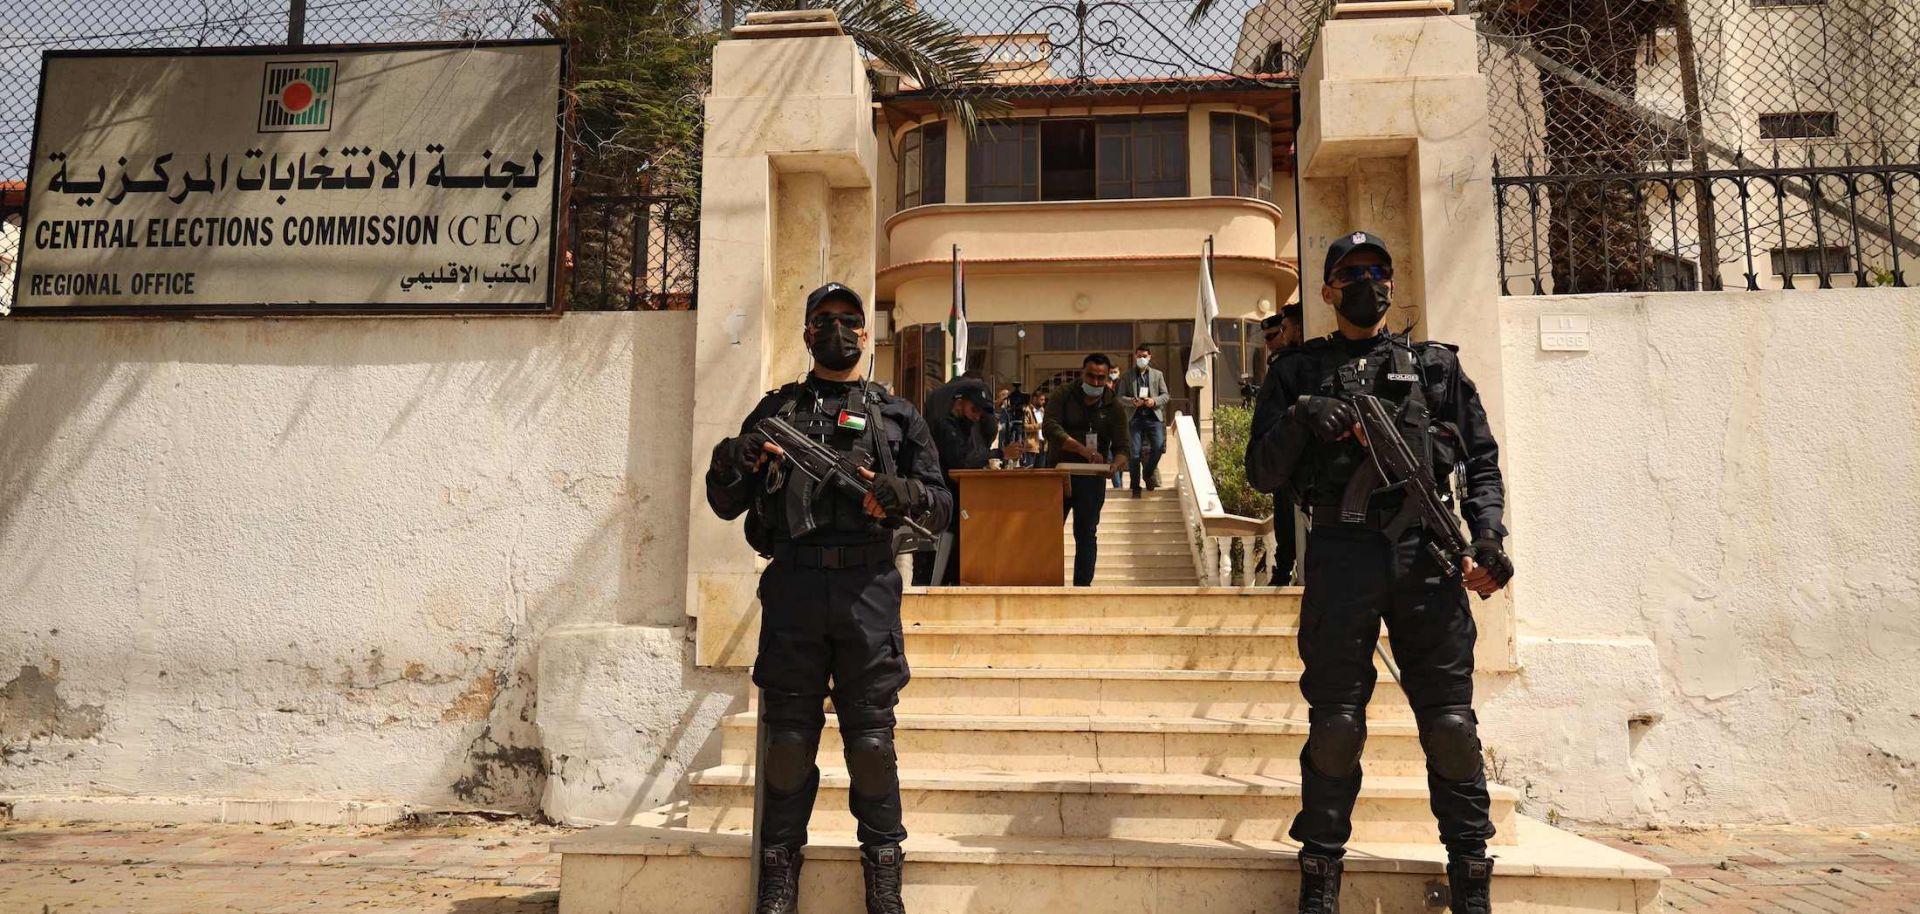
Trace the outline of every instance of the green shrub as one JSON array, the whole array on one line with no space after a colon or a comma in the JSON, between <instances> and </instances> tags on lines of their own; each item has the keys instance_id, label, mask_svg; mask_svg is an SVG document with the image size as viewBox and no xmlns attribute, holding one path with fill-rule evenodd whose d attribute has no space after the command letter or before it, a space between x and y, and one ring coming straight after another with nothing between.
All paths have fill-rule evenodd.
<instances>
[{"instance_id":1,"label":"green shrub","mask_svg":"<svg viewBox=\"0 0 1920 914\"><path fill-rule=\"evenodd\" d=\"M1270 497L1253 489L1247 482L1244 469L1244 456L1250 433L1252 410L1246 407L1234 406L1220 406L1213 411L1213 439L1207 446L1207 460L1223 509L1229 513L1256 518L1265 517L1272 513L1272 502Z\"/></svg>"}]
</instances>

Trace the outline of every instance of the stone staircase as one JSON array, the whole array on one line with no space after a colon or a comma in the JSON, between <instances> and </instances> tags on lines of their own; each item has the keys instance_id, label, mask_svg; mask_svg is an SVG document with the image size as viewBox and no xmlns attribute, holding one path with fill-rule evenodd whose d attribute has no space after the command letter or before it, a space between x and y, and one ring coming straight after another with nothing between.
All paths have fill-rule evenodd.
<instances>
[{"instance_id":1,"label":"stone staircase","mask_svg":"<svg viewBox=\"0 0 1920 914\"><path fill-rule=\"evenodd\" d=\"M1097 586L1153 586L1194 587L1198 580L1177 490L1169 486L1144 492L1141 499L1134 499L1125 486L1108 490L1099 531L1099 558L1093 583ZM1062 529L1065 545L1065 580L1071 583L1075 546L1070 522Z\"/></svg>"},{"instance_id":2,"label":"stone staircase","mask_svg":"<svg viewBox=\"0 0 1920 914\"><path fill-rule=\"evenodd\" d=\"M909 592L904 608L906 645L915 673L901 700L897 741L909 842L906 899L913 914L1248 914L1293 911L1297 850L1284 836L1299 801L1298 755L1307 731L1294 636L1299 591L1115 586L1111 588L954 588ZM561 914L737 914L746 911L754 722L750 709L723 722L718 764L691 775L689 800L555 842L563 857ZM1411 914L1436 910L1427 901L1444 897L1443 856L1428 809L1421 751L1405 697L1385 678L1375 696L1344 899L1345 911ZM1518 815L1514 791L1495 786L1496 910L1508 914L1658 911L1663 868ZM820 914L859 912L860 874L837 731L831 718L819 752L823 778L803 880L803 910Z\"/></svg>"}]
</instances>

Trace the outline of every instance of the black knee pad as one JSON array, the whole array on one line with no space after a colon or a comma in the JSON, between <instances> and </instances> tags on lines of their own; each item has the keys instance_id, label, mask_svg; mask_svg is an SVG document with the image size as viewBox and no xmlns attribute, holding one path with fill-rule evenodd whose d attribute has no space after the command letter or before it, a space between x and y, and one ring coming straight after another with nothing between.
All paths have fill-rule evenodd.
<instances>
[{"instance_id":1,"label":"black knee pad","mask_svg":"<svg viewBox=\"0 0 1920 914\"><path fill-rule=\"evenodd\" d=\"M843 733L844 751L853 793L866 798L880 798L894 795L898 790L897 758L891 730L869 730Z\"/></svg>"},{"instance_id":2,"label":"black knee pad","mask_svg":"<svg viewBox=\"0 0 1920 914\"><path fill-rule=\"evenodd\" d=\"M780 794L791 794L804 788L816 775L815 759L819 736L818 732L777 729L769 732L764 763L766 782L769 791Z\"/></svg>"},{"instance_id":3,"label":"black knee pad","mask_svg":"<svg viewBox=\"0 0 1920 914\"><path fill-rule=\"evenodd\" d=\"M1420 738L1432 771L1443 779L1451 781L1472 781L1481 775L1483 764L1481 744L1477 736L1477 717L1470 707L1459 706L1439 708L1419 719Z\"/></svg>"},{"instance_id":4,"label":"black knee pad","mask_svg":"<svg viewBox=\"0 0 1920 914\"><path fill-rule=\"evenodd\" d=\"M1353 706L1328 706L1310 710L1310 729L1307 748L1308 759L1316 771L1329 777L1344 778L1352 776L1359 765L1367 735L1366 721L1364 708Z\"/></svg>"}]
</instances>

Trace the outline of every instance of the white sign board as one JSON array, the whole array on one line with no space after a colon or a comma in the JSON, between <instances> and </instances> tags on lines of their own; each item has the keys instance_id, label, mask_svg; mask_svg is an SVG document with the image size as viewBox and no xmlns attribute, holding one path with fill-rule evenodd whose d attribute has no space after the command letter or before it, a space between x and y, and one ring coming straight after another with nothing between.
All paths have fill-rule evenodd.
<instances>
[{"instance_id":1,"label":"white sign board","mask_svg":"<svg viewBox=\"0 0 1920 914\"><path fill-rule=\"evenodd\" d=\"M1539 348L1544 351L1586 351L1590 349L1590 319L1588 315L1578 314L1544 314L1539 316Z\"/></svg>"},{"instance_id":2,"label":"white sign board","mask_svg":"<svg viewBox=\"0 0 1920 914\"><path fill-rule=\"evenodd\" d=\"M560 178L563 59L561 43L544 40L432 46L53 52L45 58L14 301L15 313L244 313L540 311L552 308Z\"/></svg>"}]
</instances>

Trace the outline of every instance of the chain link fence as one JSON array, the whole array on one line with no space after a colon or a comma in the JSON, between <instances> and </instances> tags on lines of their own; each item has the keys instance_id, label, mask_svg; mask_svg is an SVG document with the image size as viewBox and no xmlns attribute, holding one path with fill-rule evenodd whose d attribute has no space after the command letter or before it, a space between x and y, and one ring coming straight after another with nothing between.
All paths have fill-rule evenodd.
<instances>
[{"instance_id":1,"label":"chain link fence","mask_svg":"<svg viewBox=\"0 0 1920 914\"><path fill-rule=\"evenodd\" d=\"M1516 293L1904 284L1920 251L1920 3L1883 0L1482 0L1476 8L1497 153L1503 283Z\"/></svg>"},{"instance_id":2,"label":"chain link fence","mask_svg":"<svg viewBox=\"0 0 1920 914\"><path fill-rule=\"evenodd\" d=\"M1218 0L1195 16L1196 0L1111 0L1063 2L1036 0L925 0L922 8L951 22L979 46L993 76L992 87L918 87L934 98L962 95L1146 95L1195 89L1232 90L1292 88L1304 50L1303 37L1318 31L1302 26L1319 20L1331 6L1330 0Z\"/></svg>"}]
</instances>

